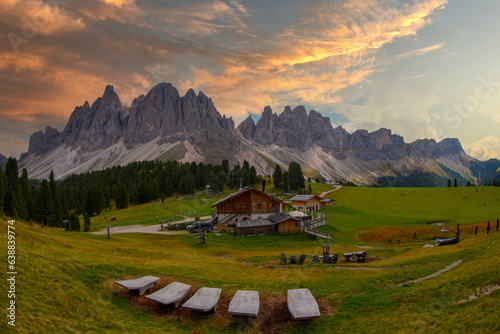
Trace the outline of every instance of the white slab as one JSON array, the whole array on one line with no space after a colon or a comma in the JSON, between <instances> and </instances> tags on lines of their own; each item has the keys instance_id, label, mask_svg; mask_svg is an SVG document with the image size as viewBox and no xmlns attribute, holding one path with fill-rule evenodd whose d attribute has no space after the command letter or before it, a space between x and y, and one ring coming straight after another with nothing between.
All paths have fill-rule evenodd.
<instances>
[{"instance_id":1,"label":"white slab","mask_svg":"<svg viewBox=\"0 0 500 334\"><path fill-rule=\"evenodd\" d=\"M219 300L222 289L215 288L211 288L203 287L198 290L182 307L185 308L203 312L207 312L213 310L215 311L217 304Z\"/></svg>"},{"instance_id":2,"label":"white slab","mask_svg":"<svg viewBox=\"0 0 500 334\"><path fill-rule=\"evenodd\" d=\"M259 311L260 304L259 295L258 291L238 290L234 296L230 303L228 312L230 315L245 316L257 316Z\"/></svg>"},{"instance_id":3,"label":"white slab","mask_svg":"<svg viewBox=\"0 0 500 334\"><path fill-rule=\"evenodd\" d=\"M309 289L296 289L292 290L288 290L287 297L288 308L291 313L294 320L305 320L320 317L320 313L318 305L315 299Z\"/></svg>"},{"instance_id":4,"label":"white slab","mask_svg":"<svg viewBox=\"0 0 500 334\"><path fill-rule=\"evenodd\" d=\"M178 307L180 302L185 298L191 288L191 285L189 285L177 282L173 282L165 287L145 297L152 300L153 300L165 305L173 305L176 309Z\"/></svg>"},{"instance_id":5,"label":"white slab","mask_svg":"<svg viewBox=\"0 0 500 334\"><path fill-rule=\"evenodd\" d=\"M115 283L130 290L137 290L139 294L140 297L145 291L154 286L155 282L159 280L160 278L152 276L145 276L136 279L117 281L115 281Z\"/></svg>"}]
</instances>

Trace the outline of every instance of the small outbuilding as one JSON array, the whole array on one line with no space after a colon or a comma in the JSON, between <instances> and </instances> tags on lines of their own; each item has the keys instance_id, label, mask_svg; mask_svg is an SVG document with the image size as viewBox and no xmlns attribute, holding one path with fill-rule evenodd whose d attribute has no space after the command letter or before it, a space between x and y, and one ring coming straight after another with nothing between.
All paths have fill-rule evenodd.
<instances>
[{"instance_id":1,"label":"small outbuilding","mask_svg":"<svg viewBox=\"0 0 500 334\"><path fill-rule=\"evenodd\" d=\"M293 207L297 210L308 213L309 212L318 211L322 208L321 201L323 198L317 195L297 195L291 198L292 203L292 207Z\"/></svg>"},{"instance_id":2,"label":"small outbuilding","mask_svg":"<svg viewBox=\"0 0 500 334\"><path fill-rule=\"evenodd\" d=\"M237 236L263 235L280 234L286 234L301 233L303 230L303 222L298 218L293 217L286 213L278 213L265 218L260 218L252 220L244 220L236 223L235 231Z\"/></svg>"}]
</instances>

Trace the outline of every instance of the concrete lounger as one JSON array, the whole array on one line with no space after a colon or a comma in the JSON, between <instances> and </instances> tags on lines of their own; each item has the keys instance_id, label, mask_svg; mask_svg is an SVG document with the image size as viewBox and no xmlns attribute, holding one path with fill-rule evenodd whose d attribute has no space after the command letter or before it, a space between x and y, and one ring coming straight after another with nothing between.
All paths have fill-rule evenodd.
<instances>
[{"instance_id":1,"label":"concrete lounger","mask_svg":"<svg viewBox=\"0 0 500 334\"><path fill-rule=\"evenodd\" d=\"M152 276L146 276L135 279L119 281L115 281L115 283L130 290L137 290L140 297L143 295L145 291L154 286L155 282L159 280L160 278Z\"/></svg>"},{"instance_id":2,"label":"concrete lounger","mask_svg":"<svg viewBox=\"0 0 500 334\"><path fill-rule=\"evenodd\" d=\"M287 297L288 308L291 313L294 320L305 320L320 317L320 313L318 305L315 299L311 293L309 289L295 289L293 290L288 290Z\"/></svg>"},{"instance_id":3,"label":"concrete lounger","mask_svg":"<svg viewBox=\"0 0 500 334\"><path fill-rule=\"evenodd\" d=\"M189 285L177 282L173 282L165 287L145 297L160 303L164 305L171 305L175 308L177 308L182 300L183 300L188 293L191 288L191 285Z\"/></svg>"},{"instance_id":4,"label":"concrete lounger","mask_svg":"<svg viewBox=\"0 0 500 334\"><path fill-rule=\"evenodd\" d=\"M243 316L257 316L259 311L260 304L258 291L238 290L232 299L230 303L228 312L230 315Z\"/></svg>"},{"instance_id":5,"label":"concrete lounger","mask_svg":"<svg viewBox=\"0 0 500 334\"><path fill-rule=\"evenodd\" d=\"M185 308L202 312L207 312L212 310L215 312L217 304L219 300L222 289L215 288L211 288L203 287L198 290L186 303L184 303L182 307Z\"/></svg>"}]
</instances>

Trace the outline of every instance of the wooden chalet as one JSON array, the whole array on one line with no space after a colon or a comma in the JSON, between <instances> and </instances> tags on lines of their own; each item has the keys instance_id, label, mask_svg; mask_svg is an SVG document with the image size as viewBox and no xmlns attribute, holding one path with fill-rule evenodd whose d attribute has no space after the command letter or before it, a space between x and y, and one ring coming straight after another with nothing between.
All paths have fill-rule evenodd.
<instances>
[{"instance_id":1,"label":"wooden chalet","mask_svg":"<svg viewBox=\"0 0 500 334\"><path fill-rule=\"evenodd\" d=\"M287 204L281 200L273 197L270 195L253 187L248 186L227 197L220 200L212 205L212 207L217 207L218 219L219 224L230 224L245 220L253 220L266 218L274 214L282 212Z\"/></svg>"}]
</instances>

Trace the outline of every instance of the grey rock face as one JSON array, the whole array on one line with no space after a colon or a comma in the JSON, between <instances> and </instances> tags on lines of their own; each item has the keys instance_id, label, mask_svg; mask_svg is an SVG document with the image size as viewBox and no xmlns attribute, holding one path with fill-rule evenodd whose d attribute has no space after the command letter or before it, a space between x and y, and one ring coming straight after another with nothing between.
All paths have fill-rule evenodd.
<instances>
[{"instance_id":1,"label":"grey rock face","mask_svg":"<svg viewBox=\"0 0 500 334\"><path fill-rule=\"evenodd\" d=\"M108 85L105 90L103 96L99 98L90 106L88 102L81 106L74 109L64 130L60 133L55 129L48 127L45 132L40 131L33 134L30 139L28 152L21 157L22 159L30 155L42 155L62 145L85 152L90 152L108 147L122 140L130 148L158 138L160 143L188 140L193 143L203 143L213 140L219 140L228 150L238 150L240 144L234 135L234 121L219 114L210 98L200 92L197 96L191 88L184 97L180 97L176 88L169 83L161 83L151 89L147 96L143 95L135 99L130 108L122 105L118 96L114 91L113 86Z\"/></svg>"}]
</instances>

